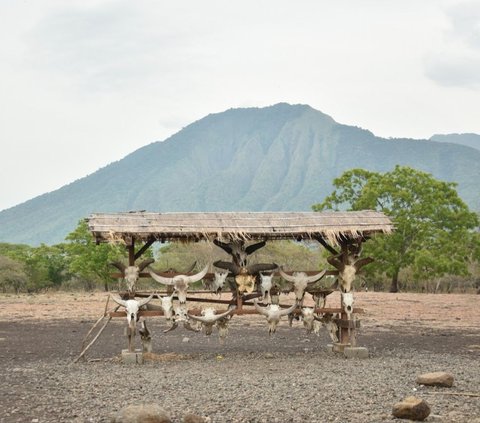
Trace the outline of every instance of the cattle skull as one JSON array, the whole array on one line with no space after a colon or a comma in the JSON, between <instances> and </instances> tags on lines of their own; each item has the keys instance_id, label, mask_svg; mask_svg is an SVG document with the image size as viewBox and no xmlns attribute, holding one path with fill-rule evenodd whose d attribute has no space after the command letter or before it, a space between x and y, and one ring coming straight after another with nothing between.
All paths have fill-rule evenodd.
<instances>
[{"instance_id":1,"label":"cattle skull","mask_svg":"<svg viewBox=\"0 0 480 423\"><path fill-rule=\"evenodd\" d=\"M323 293L315 293L312 295L315 303L316 308L320 308L321 309L325 307L326 303L326 294L322 292Z\"/></svg>"},{"instance_id":2,"label":"cattle skull","mask_svg":"<svg viewBox=\"0 0 480 423\"><path fill-rule=\"evenodd\" d=\"M265 273L260 272L260 290L263 298L263 302L270 303L272 303L270 293L271 289L273 285L272 281L274 274L272 273L269 275L263 274Z\"/></svg>"},{"instance_id":3,"label":"cattle skull","mask_svg":"<svg viewBox=\"0 0 480 423\"><path fill-rule=\"evenodd\" d=\"M339 342L338 333L338 328L337 324L333 321L329 321L325 323L325 324L327 331L332 342L337 343Z\"/></svg>"},{"instance_id":4,"label":"cattle skull","mask_svg":"<svg viewBox=\"0 0 480 423\"><path fill-rule=\"evenodd\" d=\"M239 275L235 276L235 281L237 285L238 292L241 294L245 292L250 293L252 293L254 289L256 279L254 275L247 274L245 270L245 272L241 272Z\"/></svg>"},{"instance_id":5,"label":"cattle skull","mask_svg":"<svg viewBox=\"0 0 480 423\"><path fill-rule=\"evenodd\" d=\"M274 263L271 264L261 263L248 266L239 266L235 263L223 261L217 261L213 263L213 265L220 268L228 270L235 276L235 280L237 287L238 292L242 294L243 292L252 293L254 289L256 280L256 276L259 272L264 271L273 270L279 267Z\"/></svg>"},{"instance_id":6,"label":"cattle skull","mask_svg":"<svg viewBox=\"0 0 480 423\"><path fill-rule=\"evenodd\" d=\"M327 258L328 263L335 267L339 273L339 279L341 290L342 292L347 293L351 291L353 283L357 274L361 268L375 260L369 257L358 259L361 252L361 241L358 246L354 245L349 246L347 245L342 246L342 251L340 254L333 256Z\"/></svg>"},{"instance_id":7,"label":"cattle skull","mask_svg":"<svg viewBox=\"0 0 480 423\"><path fill-rule=\"evenodd\" d=\"M214 239L213 243L221 248L231 256L234 264L240 267L247 267L247 257L261 247L265 246L266 242L264 241L245 247L245 242L242 240L236 240L226 243L220 241L216 239Z\"/></svg>"},{"instance_id":8,"label":"cattle skull","mask_svg":"<svg viewBox=\"0 0 480 423\"><path fill-rule=\"evenodd\" d=\"M341 300L343 311L347 314L349 321L353 312L354 299L352 291L348 293L341 293Z\"/></svg>"},{"instance_id":9,"label":"cattle skull","mask_svg":"<svg viewBox=\"0 0 480 423\"><path fill-rule=\"evenodd\" d=\"M217 321L230 315L234 312L235 308L233 308L225 312L220 314L216 314L216 309L212 307L207 307L201 311L201 316L197 316L188 314L188 317L193 320L200 322L205 330L205 335L211 335L213 328L213 326Z\"/></svg>"},{"instance_id":10,"label":"cattle skull","mask_svg":"<svg viewBox=\"0 0 480 423\"><path fill-rule=\"evenodd\" d=\"M135 293L135 287L141 273L146 267L154 262L154 259L150 258L141 262L137 267L136 265L130 266L125 266L122 262L118 262L118 261L110 263L113 267L114 266L122 272L122 275L127 285L128 292Z\"/></svg>"},{"instance_id":11,"label":"cattle skull","mask_svg":"<svg viewBox=\"0 0 480 423\"><path fill-rule=\"evenodd\" d=\"M293 290L295 294L297 301L302 301L306 289L308 285L313 283L321 279L325 275L326 269L316 275L310 276L303 272L295 272L291 275L285 273L281 267L280 267L279 271L282 278L289 282L293 284Z\"/></svg>"},{"instance_id":12,"label":"cattle skull","mask_svg":"<svg viewBox=\"0 0 480 423\"><path fill-rule=\"evenodd\" d=\"M178 323L182 322L184 326L185 329L190 330L198 333L198 329L192 327L189 321L189 317L186 309L182 306L178 307L175 307L174 310L173 322L172 326L168 329L163 331L165 333L169 332L177 328L178 327Z\"/></svg>"},{"instance_id":13,"label":"cattle skull","mask_svg":"<svg viewBox=\"0 0 480 423\"><path fill-rule=\"evenodd\" d=\"M259 306L256 299L254 302L255 309L261 314L266 316L269 327L269 334L276 333L276 328L281 318L282 317L287 315L293 312L297 306L297 302L288 308L280 308L280 306L275 304L271 304L265 307Z\"/></svg>"},{"instance_id":14,"label":"cattle skull","mask_svg":"<svg viewBox=\"0 0 480 423\"><path fill-rule=\"evenodd\" d=\"M225 283L227 277L229 273L228 271L224 272L214 272L214 278L211 289L216 293L220 293Z\"/></svg>"},{"instance_id":15,"label":"cattle skull","mask_svg":"<svg viewBox=\"0 0 480 423\"><path fill-rule=\"evenodd\" d=\"M221 345L222 344L224 344L226 336L227 336L228 332L228 328L230 319L231 319L231 315L219 319L216 323L216 326L218 330Z\"/></svg>"},{"instance_id":16,"label":"cattle skull","mask_svg":"<svg viewBox=\"0 0 480 423\"><path fill-rule=\"evenodd\" d=\"M161 303L161 307L163 311L164 315L167 320L171 320L173 316L173 299L174 293L171 294L173 295L167 296L163 296L163 297L157 294L157 298L160 299Z\"/></svg>"},{"instance_id":17,"label":"cattle skull","mask_svg":"<svg viewBox=\"0 0 480 423\"><path fill-rule=\"evenodd\" d=\"M143 353L144 352L152 353L152 337L151 333L147 328L145 320L141 320L141 328L139 332L141 339L143 349Z\"/></svg>"},{"instance_id":18,"label":"cattle skull","mask_svg":"<svg viewBox=\"0 0 480 423\"><path fill-rule=\"evenodd\" d=\"M194 283L202 279L206 274L208 270L209 266L208 263L201 272L191 276L185 275L178 275L171 278L164 277L157 274L151 271L149 271L150 276L156 281L165 285L173 286L177 294L180 304L186 304L186 299L187 291L190 283Z\"/></svg>"},{"instance_id":19,"label":"cattle skull","mask_svg":"<svg viewBox=\"0 0 480 423\"><path fill-rule=\"evenodd\" d=\"M338 335L338 325L334 322L332 314L326 314L321 318L315 317L315 319L323 324L326 328L330 338L332 342L337 343L339 342Z\"/></svg>"},{"instance_id":20,"label":"cattle skull","mask_svg":"<svg viewBox=\"0 0 480 423\"><path fill-rule=\"evenodd\" d=\"M123 300L117 296L111 295L111 298L118 304L125 307L125 311L127 316L127 322L129 327L134 331L136 323L139 318L138 313L141 307L147 304L153 298L153 294L148 297L148 298L140 300L136 300L132 299L128 300Z\"/></svg>"},{"instance_id":21,"label":"cattle skull","mask_svg":"<svg viewBox=\"0 0 480 423\"><path fill-rule=\"evenodd\" d=\"M313 331L314 327L315 317L314 312L314 308L307 307L303 307L301 310L302 320L303 320L303 324L307 331L307 333L311 333Z\"/></svg>"}]
</instances>

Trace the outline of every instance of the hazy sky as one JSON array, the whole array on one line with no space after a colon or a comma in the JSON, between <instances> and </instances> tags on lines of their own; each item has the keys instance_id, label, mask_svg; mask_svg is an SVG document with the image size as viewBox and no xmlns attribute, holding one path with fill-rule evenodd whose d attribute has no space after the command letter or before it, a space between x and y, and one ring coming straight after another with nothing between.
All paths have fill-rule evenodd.
<instances>
[{"instance_id":1,"label":"hazy sky","mask_svg":"<svg viewBox=\"0 0 480 423\"><path fill-rule=\"evenodd\" d=\"M280 102L307 104L333 117L337 122L359 126L385 137L427 138L435 133L480 132L480 1L402 0L349 1L209 0L172 1L32 0L16 1L0 0L0 137L1 143L0 210L12 206L81 178L151 142L165 139L193 121L212 113L235 107L266 106Z\"/></svg>"}]
</instances>

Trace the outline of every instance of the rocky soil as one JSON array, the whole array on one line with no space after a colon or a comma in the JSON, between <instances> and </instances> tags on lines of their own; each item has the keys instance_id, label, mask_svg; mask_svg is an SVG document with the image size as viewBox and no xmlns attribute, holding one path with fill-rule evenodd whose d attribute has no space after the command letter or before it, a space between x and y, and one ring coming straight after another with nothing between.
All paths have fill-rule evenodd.
<instances>
[{"instance_id":1,"label":"rocky soil","mask_svg":"<svg viewBox=\"0 0 480 423\"><path fill-rule=\"evenodd\" d=\"M475 295L444 295L357 293L357 305L366 309L358 342L370 350L370 359L352 360L328 352L325 347L329 341L325 331L318 336L307 335L298 321L291 329L283 320L274 336L269 337L264 318L257 316L234 316L226 344L220 346L216 332L210 337L180 328L165 334L161 332L168 327L163 317L148 320L154 335L154 357L143 365L124 365L119 359L120 350L126 346L123 319L114 319L88 354L86 362L72 363L80 351L82 339L104 309L105 294L56 294L37 296L0 296L0 422L109 422L112 414L127 404L143 402L160 404L177 423L189 412L207 417L210 422L380 422L398 421L391 414L393 404L410 395L425 399L433 410L427 421L452 422L480 422L480 397L461 394L480 394L480 297ZM456 377L453 388L424 387L416 384L417 374L445 370ZM339 300L332 296L332 306Z\"/></svg>"}]
</instances>

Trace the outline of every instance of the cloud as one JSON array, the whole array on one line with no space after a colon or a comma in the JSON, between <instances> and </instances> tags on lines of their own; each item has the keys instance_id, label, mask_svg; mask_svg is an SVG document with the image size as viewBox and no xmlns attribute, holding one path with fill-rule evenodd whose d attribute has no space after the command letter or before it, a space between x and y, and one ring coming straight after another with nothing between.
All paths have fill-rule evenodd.
<instances>
[{"instance_id":1,"label":"cloud","mask_svg":"<svg viewBox=\"0 0 480 423\"><path fill-rule=\"evenodd\" d=\"M441 49L432 53L426 58L425 69L426 76L438 84L442 86L473 88L474 89L480 88L480 3L476 1L469 1L456 4L447 11L447 16L450 29L445 32L445 40Z\"/></svg>"},{"instance_id":2,"label":"cloud","mask_svg":"<svg viewBox=\"0 0 480 423\"><path fill-rule=\"evenodd\" d=\"M52 72L65 77L80 85L82 89L101 90L116 90L125 85L142 81L142 83L158 74L174 74L183 60L182 55L191 43L192 35L170 24L168 9L157 8L151 15L134 3L126 0L98 4L94 7L68 7L43 18L29 34L27 38L30 65L42 69L48 74Z\"/></svg>"}]
</instances>

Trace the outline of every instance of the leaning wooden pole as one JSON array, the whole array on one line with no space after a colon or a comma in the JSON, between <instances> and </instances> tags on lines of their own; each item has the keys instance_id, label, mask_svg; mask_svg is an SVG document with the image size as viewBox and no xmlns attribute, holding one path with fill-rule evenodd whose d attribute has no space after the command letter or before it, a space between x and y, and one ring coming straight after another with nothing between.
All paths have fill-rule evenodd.
<instances>
[{"instance_id":1,"label":"leaning wooden pole","mask_svg":"<svg viewBox=\"0 0 480 423\"><path fill-rule=\"evenodd\" d=\"M109 315L105 323L94 338L83 350L80 354L74 361L74 363L78 362L85 354L96 341L104 330L110 321L112 317L110 316Z\"/></svg>"},{"instance_id":2,"label":"leaning wooden pole","mask_svg":"<svg viewBox=\"0 0 480 423\"><path fill-rule=\"evenodd\" d=\"M108 314L112 312L116 312L119 308L121 306L117 306L109 312L108 313L106 309L103 315L98 319L89 331L84 338L82 342L82 351L88 339L88 338L93 331L98 325L107 315ZM107 303L108 305L108 301L107 299Z\"/></svg>"}]
</instances>

